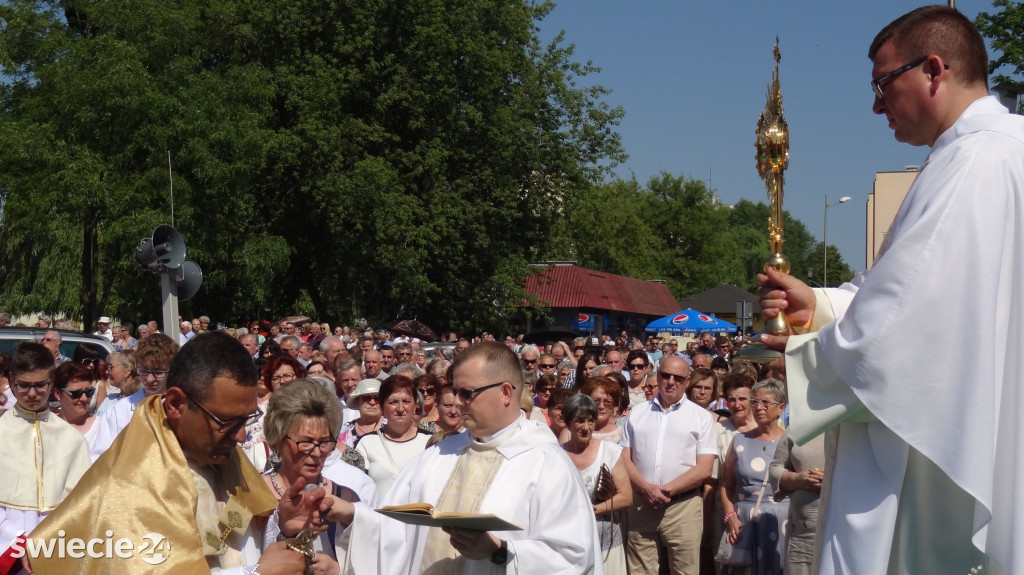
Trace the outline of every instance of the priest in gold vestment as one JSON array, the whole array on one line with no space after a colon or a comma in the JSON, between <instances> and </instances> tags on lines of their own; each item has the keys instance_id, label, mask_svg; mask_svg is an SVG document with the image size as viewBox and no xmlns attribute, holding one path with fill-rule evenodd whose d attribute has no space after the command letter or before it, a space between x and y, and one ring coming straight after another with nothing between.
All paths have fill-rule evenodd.
<instances>
[{"instance_id":1,"label":"priest in gold vestment","mask_svg":"<svg viewBox=\"0 0 1024 575\"><path fill-rule=\"evenodd\" d=\"M287 547L284 542L265 542L263 535L268 521L276 521L275 498L237 445L245 435L245 423L260 414L256 406L256 371L250 356L241 344L223 332L210 332L195 337L171 362L165 394L149 396L139 405L132 420L109 449L93 465L63 504L31 533L30 539L70 538L127 538L135 544L134 551L111 557L99 553L75 559L31 557L33 571L44 574L85 574L208 573L245 575L282 573L301 574L305 569L305 557ZM301 485L281 499L282 531L291 536L310 523L301 517L313 517L302 504L313 505L310 495L323 497L323 492L303 494Z\"/></svg>"}]
</instances>

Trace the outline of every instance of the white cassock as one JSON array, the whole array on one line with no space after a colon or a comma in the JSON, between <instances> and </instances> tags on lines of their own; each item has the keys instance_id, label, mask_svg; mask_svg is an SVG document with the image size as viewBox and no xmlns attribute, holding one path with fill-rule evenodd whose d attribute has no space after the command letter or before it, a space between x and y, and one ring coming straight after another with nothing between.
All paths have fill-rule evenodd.
<instances>
[{"instance_id":1,"label":"white cassock","mask_svg":"<svg viewBox=\"0 0 1024 575\"><path fill-rule=\"evenodd\" d=\"M28 412L16 407L0 416L0 442L3 446L3 470L0 474L0 555L8 550L16 538L29 532L70 493L90 465L86 441L80 432L48 410L38 413Z\"/></svg>"},{"instance_id":2,"label":"white cassock","mask_svg":"<svg viewBox=\"0 0 1024 575\"><path fill-rule=\"evenodd\" d=\"M118 399L111 408L97 413L97 421L93 424L98 427L95 438L90 449L90 457L93 462L108 449L121 431L131 420L138 405L146 397L143 388L125 398Z\"/></svg>"},{"instance_id":3,"label":"white cassock","mask_svg":"<svg viewBox=\"0 0 1024 575\"><path fill-rule=\"evenodd\" d=\"M790 337L786 355L792 435L801 444L837 424L833 467L827 470L827 514L819 528L822 546L819 574L940 573L965 574L984 564L987 573L1024 573L1024 492L1018 486L1024 475L1024 419L1020 416L1024 388L1024 117L1009 114L992 96L976 100L937 141L897 215L875 267L838 289L816 290L817 303L812 333Z\"/></svg>"},{"instance_id":4,"label":"white cassock","mask_svg":"<svg viewBox=\"0 0 1024 575\"><path fill-rule=\"evenodd\" d=\"M498 532L495 536L508 541L511 562L506 566L494 565L489 559L464 561L456 572L463 574L604 574L593 509L578 473L547 426L520 417L516 422L484 443L497 445L499 466L485 480L443 491L463 455L470 451L480 452L466 431L455 435L426 450L405 466L382 501L385 506L425 501L446 512L442 497L449 501L455 493L469 491L489 481L489 487L479 493L477 512L493 514L522 527L522 531ZM418 574L432 528L409 525L383 516L357 503L355 518L349 530L351 534L347 572L359 575L378 573L384 575ZM447 537L438 529L434 537L442 536L448 550Z\"/></svg>"}]
</instances>

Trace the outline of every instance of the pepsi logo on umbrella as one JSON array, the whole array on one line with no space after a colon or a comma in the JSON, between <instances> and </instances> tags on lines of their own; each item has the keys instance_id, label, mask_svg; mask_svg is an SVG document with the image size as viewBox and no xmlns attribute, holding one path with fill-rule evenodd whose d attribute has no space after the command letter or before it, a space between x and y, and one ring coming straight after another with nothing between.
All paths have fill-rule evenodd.
<instances>
[{"instance_id":1,"label":"pepsi logo on umbrella","mask_svg":"<svg viewBox=\"0 0 1024 575\"><path fill-rule=\"evenodd\" d=\"M717 324L717 320L707 315L702 314L698 315L698 316L701 320L711 324Z\"/></svg>"},{"instance_id":2,"label":"pepsi logo on umbrella","mask_svg":"<svg viewBox=\"0 0 1024 575\"><path fill-rule=\"evenodd\" d=\"M671 323L675 325L681 325L685 323L689 320L689 316L685 314L679 314L671 319Z\"/></svg>"}]
</instances>

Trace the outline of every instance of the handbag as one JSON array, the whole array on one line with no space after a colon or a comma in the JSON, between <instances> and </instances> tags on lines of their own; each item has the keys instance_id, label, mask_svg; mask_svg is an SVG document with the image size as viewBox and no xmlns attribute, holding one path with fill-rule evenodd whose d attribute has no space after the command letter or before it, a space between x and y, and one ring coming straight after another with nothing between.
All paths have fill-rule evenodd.
<instances>
[{"instance_id":1,"label":"handbag","mask_svg":"<svg viewBox=\"0 0 1024 575\"><path fill-rule=\"evenodd\" d=\"M592 497L592 503L597 504L608 500L616 494L616 489L611 474L611 472L607 464L602 463L598 473Z\"/></svg>"},{"instance_id":2,"label":"handbag","mask_svg":"<svg viewBox=\"0 0 1024 575\"><path fill-rule=\"evenodd\" d=\"M760 516L760 504L764 495L769 479L769 468L764 476L755 506L749 514L749 521L741 526L739 539L734 544L728 541L729 530L725 529L722 535L717 553L715 557L715 562L724 566L747 566L751 564L752 556L753 532L753 524Z\"/></svg>"}]
</instances>

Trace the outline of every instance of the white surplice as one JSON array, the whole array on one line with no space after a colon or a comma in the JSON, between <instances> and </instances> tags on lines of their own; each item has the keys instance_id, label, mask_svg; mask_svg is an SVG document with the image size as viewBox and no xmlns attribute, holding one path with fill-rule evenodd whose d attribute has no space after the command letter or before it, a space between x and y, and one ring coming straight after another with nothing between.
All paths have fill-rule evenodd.
<instances>
[{"instance_id":1,"label":"white surplice","mask_svg":"<svg viewBox=\"0 0 1024 575\"><path fill-rule=\"evenodd\" d=\"M0 554L4 553L18 537L29 532L70 493L90 465L86 441L79 431L48 410L39 413L29 412L16 407L0 416L0 443L4 445L2 471L0 475Z\"/></svg>"},{"instance_id":2,"label":"white surplice","mask_svg":"<svg viewBox=\"0 0 1024 575\"><path fill-rule=\"evenodd\" d=\"M93 462L110 447L117 436L128 424L131 420L137 407L146 396L144 389L140 389L128 397L117 400L112 407L101 414L97 413L97 420L94 425L99 427L93 444L90 449L90 457Z\"/></svg>"},{"instance_id":3,"label":"white surplice","mask_svg":"<svg viewBox=\"0 0 1024 575\"><path fill-rule=\"evenodd\" d=\"M828 470L828 510L819 531L823 537L818 573L964 573L983 565L989 573L1024 573L1024 496L1018 488L1024 462L1024 421L1019 414L1024 395L1024 150L1024 118L1009 114L992 96L976 100L937 141L897 215L875 267L839 289L816 290L817 304L812 333L791 337L786 355L793 437L801 444L838 423L833 467Z\"/></svg>"},{"instance_id":4,"label":"white surplice","mask_svg":"<svg viewBox=\"0 0 1024 575\"><path fill-rule=\"evenodd\" d=\"M489 559L466 561L462 574L604 574L592 505L577 471L547 427L522 417L512 425L515 435L496 448L504 459L479 507L479 513L492 513L524 529L494 534L508 543L512 561L506 566L493 565ZM418 574L429 529L403 523L383 516L357 503L355 519L350 527L351 541L349 551L350 571L360 575L377 573L389 575ZM405 466L382 502L387 505L421 502L436 504L461 455L472 440L467 432L461 432L428 449Z\"/></svg>"}]
</instances>

